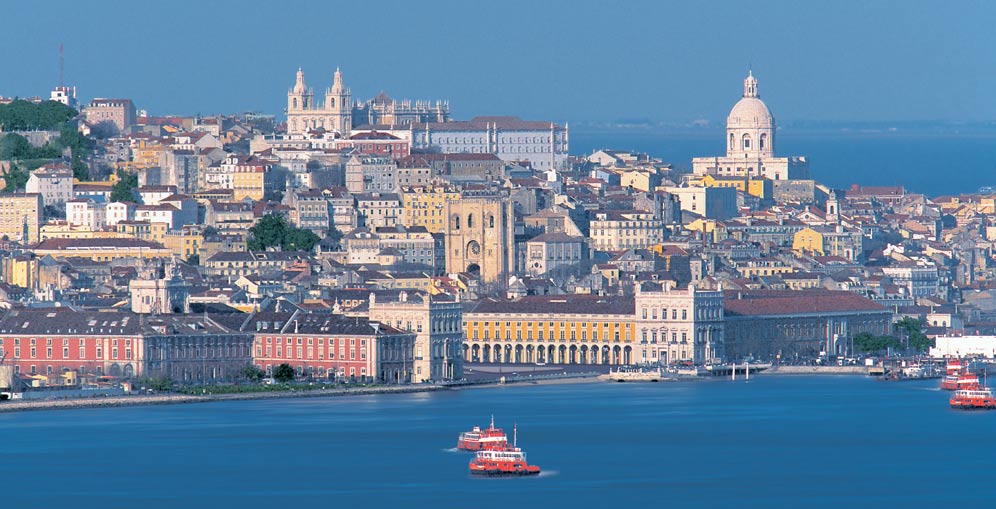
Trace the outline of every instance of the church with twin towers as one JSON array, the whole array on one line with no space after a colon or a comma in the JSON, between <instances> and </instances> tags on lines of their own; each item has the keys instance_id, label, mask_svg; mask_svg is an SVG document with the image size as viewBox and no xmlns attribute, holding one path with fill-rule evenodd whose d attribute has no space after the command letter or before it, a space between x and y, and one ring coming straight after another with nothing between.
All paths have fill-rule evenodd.
<instances>
[{"instance_id":1,"label":"church with twin towers","mask_svg":"<svg viewBox=\"0 0 996 509\"><path fill-rule=\"evenodd\" d=\"M303 69L297 71L295 84L287 93L287 134L291 136L303 136L313 131L320 130L337 134L340 138L348 138L353 129L362 126L383 126L390 129L408 126L416 123L449 122L449 101L397 101L382 93L370 100L361 103L352 101L350 89L344 85L341 71L337 68L333 76L333 85L325 90L324 102L316 102L314 91L306 85Z\"/></svg>"}]
</instances>

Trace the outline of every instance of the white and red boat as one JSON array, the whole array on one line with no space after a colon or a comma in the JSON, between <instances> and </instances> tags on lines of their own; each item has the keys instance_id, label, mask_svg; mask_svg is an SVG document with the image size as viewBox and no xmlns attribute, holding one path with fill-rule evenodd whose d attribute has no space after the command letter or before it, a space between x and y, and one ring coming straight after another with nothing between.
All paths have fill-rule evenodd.
<instances>
[{"instance_id":1,"label":"white and red boat","mask_svg":"<svg viewBox=\"0 0 996 509\"><path fill-rule=\"evenodd\" d=\"M502 429L495 427L493 415L489 428L483 429L475 425L471 431L461 433L458 438L457 449L469 451L504 450L507 446L507 436Z\"/></svg>"},{"instance_id":2,"label":"white and red boat","mask_svg":"<svg viewBox=\"0 0 996 509\"><path fill-rule=\"evenodd\" d=\"M956 390L949 402L952 408L968 410L977 409L996 409L996 401L991 390L986 387L970 390Z\"/></svg>"},{"instance_id":3,"label":"white and red boat","mask_svg":"<svg viewBox=\"0 0 996 509\"><path fill-rule=\"evenodd\" d=\"M949 374L945 376L941 383L940 388L944 390L974 390L979 389L980 385L978 375L966 370L967 371L962 371L957 374Z\"/></svg>"},{"instance_id":4,"label":"white and red boat","mask_svg":"<svg viewBox=\"0 0 996 509\"><path fill-rule=\"evenodd\" d=\"M498 450L483 450L479 451L469 465L471 475L494 477L505 477L538 475L541 467L534 465L528 465L525 453L515 445L516 439L514 429L513 446Z\"/></svg>"}]
</instances>

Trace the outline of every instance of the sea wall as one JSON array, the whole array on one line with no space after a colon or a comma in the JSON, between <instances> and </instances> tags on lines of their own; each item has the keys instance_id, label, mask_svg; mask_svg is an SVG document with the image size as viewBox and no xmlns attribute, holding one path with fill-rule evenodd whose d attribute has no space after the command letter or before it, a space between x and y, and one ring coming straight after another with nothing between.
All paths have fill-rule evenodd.
<instances>
[{"instance_id":1,"label":"sea wall","mask_svg":"<svg viewBox=\"0 0 996 509\"><path fill-rule=\"evenodd\" d=\"M311 390L229 394L185 395L144 395L38 400L14 400L0 401L0 413L20 411L111 407L141 405L159 405L224 401L320 397L330 397L373 394L425 392L449 388L442 385L420 385L416 386L393 386L359 387Z\"/></svg>"}]
</instances>

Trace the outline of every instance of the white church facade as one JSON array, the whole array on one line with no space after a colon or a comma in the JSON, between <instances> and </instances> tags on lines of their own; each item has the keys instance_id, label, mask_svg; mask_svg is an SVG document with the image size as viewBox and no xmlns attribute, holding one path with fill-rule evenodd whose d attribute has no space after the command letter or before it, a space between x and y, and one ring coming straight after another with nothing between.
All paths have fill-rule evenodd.
<instances>
[{"instance_id":1,"label":"white church facade","mask_svg":"<svg viewBox=\"0 0 996 509\"><path fill-rule=\"evenodd\" d=\"M743 97L734 105L727 119L726 140L726 155L718 157L699 157L693 159L693 172L697 175L707 175L761 178L773 180L809 179L809 161L804 157L775 157L775 121L766 104L761 100L758 92L757 83L751 72L744 81Z\"/></svg>"}]
</instances>

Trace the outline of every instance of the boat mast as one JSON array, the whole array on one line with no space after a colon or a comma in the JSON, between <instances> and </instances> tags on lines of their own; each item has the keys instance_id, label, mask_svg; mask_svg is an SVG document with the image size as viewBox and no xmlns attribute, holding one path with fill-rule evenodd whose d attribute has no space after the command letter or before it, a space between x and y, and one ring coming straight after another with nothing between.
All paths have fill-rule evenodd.
<instances>
[{"instance_id":1,"label":"boat mast","mask_svg":"<svg viewBox=\"0 0 996 509\"><path fill-rule=\"evenodd\" d=\"M731 381L735 381L736 380L735 373L736 369L736 365L735 362L731 362Z\"/></svg>"},{"instance_id":2,"label":"boat mast","mask_svg":"<svg viewBox=\"0 0 996 509\"><path fill-rule=\"evenodd\" d=\"M746 381L750 382L749 381L749 361L745 360L745 369Z\"/></svg>"},{"instance_id":3,"label":"boat mast","mask_svg":"<svg viewBox=\"0 0 996 509\"><path fill-rule=\"evenodd\" d=\"M513 448L517 448L517 423L513 422Z\"/></svg>"}]
</instances>

